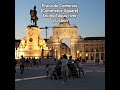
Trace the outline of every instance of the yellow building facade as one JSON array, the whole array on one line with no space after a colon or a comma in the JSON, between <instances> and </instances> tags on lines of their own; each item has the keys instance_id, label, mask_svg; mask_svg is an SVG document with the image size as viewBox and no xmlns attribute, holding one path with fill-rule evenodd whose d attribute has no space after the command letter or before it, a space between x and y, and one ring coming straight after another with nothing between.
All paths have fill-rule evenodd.
<instances>
[{"instance_id":1,"label":"yellow building facade","mask_svg":"<svg viewBox=\"0 0 120 90\"><path fill-rule=\"evenodd\" d=\"M50 56L54 56L52 57L59 59L63 54L67 54L68 56L72 55L73 59L80 58L78 59L84 60L91 63L92 62L97 62L95 61L99 59L100 63L103 63L105 60L105 37L89 37L83 38L79 35L78 34L78 30L77 26L72 25L68 22L70 21L63 21L65 22L60 22L58 26L54 26L53 29L53 35L51 35L51 37L45 40L41 37L40 38L40 34L42 30L38 27L34 27L28 26L26 29L26 36L19 41L17 39L15 42L15 56L18 60L22 54L23 55L26 57L41 57L42 54L42 52L44 57ZM69 47L64 43L61 42L65 39L69 39L70 41L70 47ZM43 48L44 52L41 51Z\"/></svg>"}]
</instances>

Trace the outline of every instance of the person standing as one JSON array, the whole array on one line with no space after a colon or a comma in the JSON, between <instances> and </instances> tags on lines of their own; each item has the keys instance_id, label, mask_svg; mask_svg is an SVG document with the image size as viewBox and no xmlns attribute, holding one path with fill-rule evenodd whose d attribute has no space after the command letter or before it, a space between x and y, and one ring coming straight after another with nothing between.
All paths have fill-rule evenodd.
<instances>
[{"instance_id":1,"label":"person standing","mask_svg":"<svg viewBox=\"0 0 120 90\"><path fill-rule=\"evenodd\" d=\"M26 63L26 68L28 71L28 67L30 62L29 63L29 58L27 58Z\"/></svg>"},{"instance_id":2,"label":"person standing","mask_svg":"<svg viewBox=\"0 0 120 90\"><path fill-rule=\"evenodd\" d=\"M48 78L50 72L50 68L48 63L46 66L46 77Z\"/></svg>"},{"instance_id":3,"label":"person standing","mask_svg":"<svg viewBox=\"0 0 120 90\"><path fill-rule=\"evenodd\" d=\"M25 61L25 57L24 59L23 54L20 59L20 67L21 73L22 75L24 71Z\"/></svg>"},{"instance_id":4,"label":"person standing","mask_svg":"<svg viewBox=\"0 0 120 90\"><path fill-rule=\"evenodd\" d=\"M61 59L61 72L65 85L67 82L68 70L68 62L66 54L62 56L64 57Z\"/></svg>"},{"instance_id":5,"label":"person standing","mask_svg":"<svg viewBox=\"0 0 120 90\"><path fill-rule=\"evenodd\" d=\"M83 69L82 64L80 60L78 60L77 64L79 75L80 78L81 76L81 71L84 77L85 75Z\"/></svg>"},{"instance_id":6,"label":"person standing","mask_svg":"<svg viewBox=\"0 0 120 90\"><path fill-rule=\"evenodd\" d=\"M69 59L68 63L69 73L69 77L73 76L73 71L74 59L73 61L72 56L70 56Z\"/></svg>"},{"instance_id":7,"label":"person standing","mask_svg":"<svg viewBox=\"0 0 120 90\"><path fill-rule=\"evenodd\" d=\"M29 56L30 67L32 67L32 60Z\"/></svg>"}]
</instances>

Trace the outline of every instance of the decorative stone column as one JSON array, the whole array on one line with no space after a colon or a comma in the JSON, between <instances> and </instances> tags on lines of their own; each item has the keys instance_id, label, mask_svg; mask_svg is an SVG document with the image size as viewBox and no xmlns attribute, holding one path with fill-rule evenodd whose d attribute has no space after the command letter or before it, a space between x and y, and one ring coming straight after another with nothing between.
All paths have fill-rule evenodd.
<instances>
[{"instance_id":1,"label":"decorative stone column","mask_svg":"<svg viewBox=\"0 0 120 90\"><path fill-rule=\"evenodd\" d=\"M103 60L101 60L101 52L99 52L99 63L102 64L103 64Z\"/></svg>"},{"instance_id":2,"label":"decorative stone column","mask_svg":"<svg viewBox=\"0 0 120 90\"><path fill-rule=\"evenodd\" d=\"M91 63L91 53L89 51L88 56L88 63Z\"/></svg>"},{"instance_id":3,"label":"decorative stone column","mask_svg":"<svg viewBox=\"0 0 120 90\"><path fill-rule=\"evenodd\" d=\"M70 53L73 59L77 58L76 57L75 44L71 43L70 48L71 48Z\"/></svg>"}]
</instances>

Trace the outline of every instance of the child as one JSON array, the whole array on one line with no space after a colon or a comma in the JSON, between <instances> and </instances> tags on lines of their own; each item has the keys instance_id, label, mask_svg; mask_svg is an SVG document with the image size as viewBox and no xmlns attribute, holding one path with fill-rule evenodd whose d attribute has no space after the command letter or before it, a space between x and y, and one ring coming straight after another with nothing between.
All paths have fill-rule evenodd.
<instances>
[{"instance_id":1,"label":"child","mask_svg":"<svg viewBox=\"0 0 120 90\"><path fill-rule=\"evenodd\" d=\"M48 78L50 69L49 67L49 64L47 64L46 67L46 75Z\"/></svg>"},{"instance_id":2,"label":"child","mask_svg":"<svg viewBox=\"0 0 120 90\"><path fill-rule=\"evenodd\" d=\"M50 77L52 81L52 77L53 78L57 80L57 74L55 70L54 70L51 75Z\"/></svg>"}]
</instances>

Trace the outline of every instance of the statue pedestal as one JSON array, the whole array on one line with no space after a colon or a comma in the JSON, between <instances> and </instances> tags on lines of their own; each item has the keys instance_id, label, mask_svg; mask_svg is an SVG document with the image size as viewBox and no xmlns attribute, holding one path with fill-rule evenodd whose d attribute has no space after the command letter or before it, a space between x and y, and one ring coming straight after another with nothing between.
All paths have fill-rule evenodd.
<instances>
[{"instance_id":1,"label":"statue pedestal","mask_svg":"<svg viewBox=\"0 0 120 90\"><path fill-rule=\"evenodd\" d=\"M41 31L39 27L38 26L30 25L32 26L28 26L26 29L26 35L27 33L26 38L26 43L24 56L29 57L39 57L40 55L40 48L39 44L40 34Z\"/></svg>"}]
</instances>

